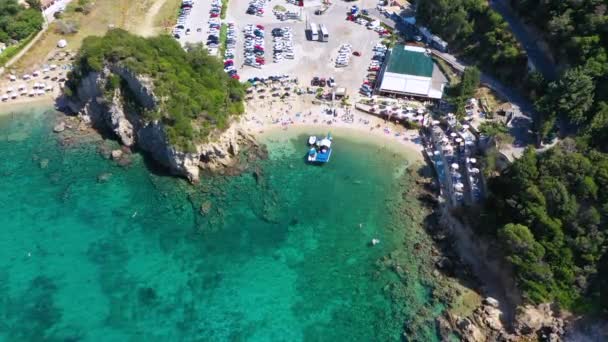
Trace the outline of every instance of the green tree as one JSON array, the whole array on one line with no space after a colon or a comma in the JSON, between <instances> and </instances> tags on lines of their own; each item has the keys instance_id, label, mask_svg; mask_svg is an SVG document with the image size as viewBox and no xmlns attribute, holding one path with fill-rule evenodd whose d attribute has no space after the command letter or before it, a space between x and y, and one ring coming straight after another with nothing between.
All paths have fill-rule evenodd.
<instances>
[{"instance_id":1,"label":"green tree","mask_svg":"<svg viewBox=\"0 0 608 342\"><path fill-rule=\"evenodd\" d=\"M557 94L555 94L557 102L557 111L565 115L572 122L576 124L580 124L587 120L587 114L593 103L595 86L591 77L587 75L582 68L577 68L568 70L557 83Z\"/></svg>"}]
</instances>

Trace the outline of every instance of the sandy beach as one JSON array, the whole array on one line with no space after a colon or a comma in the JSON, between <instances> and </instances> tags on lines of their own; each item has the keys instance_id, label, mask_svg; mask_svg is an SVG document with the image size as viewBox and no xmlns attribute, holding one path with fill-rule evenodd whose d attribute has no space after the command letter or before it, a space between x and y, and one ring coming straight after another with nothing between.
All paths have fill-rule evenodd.
<instances>
[{"instance_id":1,"label":"sandy beach","mask_svg":"<svg viewBox=\"0 0 608 342\"><path fill-rule=\"evenodd\" d=\"M17 100L7 103L0 103L0 116L4 116L9 115L14 113L18 113L34 109L40 108L44 108L53 109L55 104L55 98L49 95L45 95L45 96L33 98L25 98Z\"/></svg>"},{"instance_id":2,"label":"sandy beach","mask_svg":"<svg viewBox=\"0 0 608 342\"><path fill-rule=\"evenodd\" d=\"M290 132L289 136L296 134L317 134L331 132L356 137L406 154L409 159L423 160L423 148L420 142L419 133L415 130L408 130L401 125L386 121L381 118L353 109L336 108L336 114L327 114L327 107L322 105L314 105L304 99L298 99L286 102L277 101L269 103L249 103L246 112L238 124L243 129L262 140L269 136L280 137L280 132Z\"/></svg>"}]
</instances>

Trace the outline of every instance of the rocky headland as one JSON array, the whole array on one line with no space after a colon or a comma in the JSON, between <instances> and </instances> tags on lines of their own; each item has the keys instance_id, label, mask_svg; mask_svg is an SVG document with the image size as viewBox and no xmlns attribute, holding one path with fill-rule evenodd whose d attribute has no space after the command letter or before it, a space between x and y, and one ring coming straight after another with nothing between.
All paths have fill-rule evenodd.
<instances>
[{"instance_id":1,"label":"rocky headland","mask_svg":"<svg viewBox=\"0 0 608 342\"><path fill-rule=\"evenodd\" d=\"M65 98L65 106L69 112L77 115L85 122L100 130L111 133L125 146L140 149L161 165L167 168L172 174L185 177L192 182L197 182L202 169L213 173L235 173L244 167L244 163L266 156L266 150L251 135L234 125L223 131L217 130L211 133L204 143L195 144L193 150L184 150L170 143L162 120L148 120L132 106L128 106L128 102L134 100L143 106L145 110L156 111L159 101L154 92L154 86L150 79L143 75L137 75L120 66L108 64L100 72L92 71L81 79L75 92ZM113 89L109 94L107 85L113 75L119 75L128 87L127 91L120 87ZM57 128L60 132L63 127L60 123Z\"/></svg>"}]
</instances>

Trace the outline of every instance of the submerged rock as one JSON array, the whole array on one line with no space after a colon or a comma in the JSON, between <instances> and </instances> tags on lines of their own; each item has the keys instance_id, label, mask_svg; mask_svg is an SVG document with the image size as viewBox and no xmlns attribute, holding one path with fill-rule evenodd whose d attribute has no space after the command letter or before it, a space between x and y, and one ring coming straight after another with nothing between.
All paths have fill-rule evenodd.
<instances>
[{"instance_id":1,"label":"submerged rock","mask_svg":"<svg viewBox=\"0 0 608 342\"><path fill-rule=\"evenodd\" d=\"M53 130L55 133L59 133L64 131L66 128L65 121L64 123L63 121L58 124L54 126Z\"/></svg>"},{"instance_id":2,"label":"submerged rock","mask_svg":"<svg viewBox=\"0 0 608 342\"><path fill-rule=\"evenodd\" d=\"M123 154L122 150L119 149L111 151L111 155L112 159L116 161L120 159L123 155Z\"/></svg>"},{"instance_id":3,"label":"submerged rock","mask_svg":"<svg viewBox=\"0 0 608 342\"><path fill-rule=\"evenodd\" d=\"M111 178L112 174L110 173L103 173L97 176L97 182L100 183L104 183L108 181Z\"/></svg>"},{"instance_id":4,"label":"submerged rock","mask_svg":"<svg viewBox=\"0 0 608 342\"><path fill-rule=\"evenodd\" d=\"M201 215L206 216L211 210L212 204L210 201L206 201L201 204L200 210L199 210Z\"/></svg>"},{"instance_id":5,"label":"submerged rock","mask_svg":"<svg viewBox=\"0 0 608 342\"><path fill-rule=\"evenodd\" d=\"M47 168L49 163L49 159L42 159L41 161L40 159L39 165L41 169L45 169Z\"/></svg>"}]
</instances>

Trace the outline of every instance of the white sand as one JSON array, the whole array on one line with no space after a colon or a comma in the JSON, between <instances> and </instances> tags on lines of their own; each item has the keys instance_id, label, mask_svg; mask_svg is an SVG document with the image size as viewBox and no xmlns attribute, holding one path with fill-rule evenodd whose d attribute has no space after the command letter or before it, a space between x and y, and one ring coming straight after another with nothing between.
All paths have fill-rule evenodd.
<instances>
[{"instance_id":1,"label":"white sand","mask_svg":"<svg viewBox=\"0 0 608 342\"><path fill-rule=\"evenodd\" d=\"M337 132L390 148L396 151L405 153L409 159L423 160L423 148L419 141L419 133L414 130L406 130L403 126L389 122L375 116L355 110L349 111L353 118L352 122L344 121L345 110L341 108L337 109L337 117L323 113L323 106L306 103L305 99L297 98L285 103L278 101L271 103L265 103L258 101L248 104L246 113L241 119L238 125L248 132L263 139L267 135L277 136L277 132L284 131L294 132L290 136L297 134L313 134L326 131Z\"/></svg>"}]
</instances>

